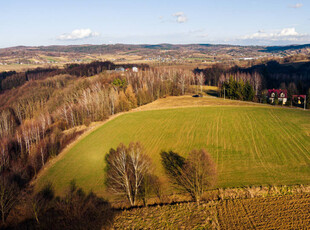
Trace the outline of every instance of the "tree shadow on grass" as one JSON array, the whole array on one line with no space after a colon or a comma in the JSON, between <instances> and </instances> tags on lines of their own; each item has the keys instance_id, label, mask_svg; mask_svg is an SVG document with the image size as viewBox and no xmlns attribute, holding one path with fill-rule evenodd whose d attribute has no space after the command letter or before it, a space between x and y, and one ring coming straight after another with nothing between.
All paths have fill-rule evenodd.
<instances>
[{"instance_id":1,"label":"tree shadow on grass","mask_svg":"<svg viewBox=\"0 0 310 230\"><path fill-rule=\"evenodd\" d=\"M204 90L205 93L210 96L219 97L219 92L216 90L212 90L208 89L210 90Z\"/></svg>"}]
</instances>

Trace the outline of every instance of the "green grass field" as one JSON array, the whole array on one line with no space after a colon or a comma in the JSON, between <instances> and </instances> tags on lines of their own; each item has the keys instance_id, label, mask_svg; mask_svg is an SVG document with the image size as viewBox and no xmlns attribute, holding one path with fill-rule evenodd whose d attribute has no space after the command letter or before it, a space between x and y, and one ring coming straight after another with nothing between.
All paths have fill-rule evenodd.
<instances>
[{"instance_id":1,"label":"green grass field","mask_svg":"<svg viewBox=\"0 0 310 230\"><path fill-rule=\"evenodd\" d=\"M216 106L168 109L135 112L124 114L108 122L78 142L54 164L42 173L37 183L38 188L48 181L52 181L59 195L68 185L71 179L75 179L78 185L88 191L92 190L99 194L104 194L104 159L105 155L111 147L115 148L120 142L127 144L132 141L139 141L145 146L146 152L152 157L156 175L163 176L159 154L161 150L173 150L185 156L191 150L195 148L206 148L211 154L218 167L218 180L217 187L233 187L268 184L310 184L310 112L306 111L283 108L247 106L237 106Z\"/></svg>"}]
</instances>

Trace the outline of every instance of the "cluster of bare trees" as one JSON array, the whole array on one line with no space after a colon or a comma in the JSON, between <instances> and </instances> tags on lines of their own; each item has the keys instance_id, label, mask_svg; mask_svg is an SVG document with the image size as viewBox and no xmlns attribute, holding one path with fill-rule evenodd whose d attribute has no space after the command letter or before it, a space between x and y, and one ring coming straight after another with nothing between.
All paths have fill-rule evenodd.
<instances>
[{"instance_id":1,"label":"cluster of bare trees","mask_svg":"<svg viewBox=\"0 0 310 230\"><path fill-rule=\"evenodd\" d=\"M139 143L130 143L128 147L122 144L119 145L116 150L112 148L106 157L106 184L109 190L114 194L126 197L132 206L136 204L137 198L141 198L146 204L146 197L150 194L157 195L160 199L161 189L161 184L157 176L151 174L151 161ZM192 198L199 204L202 196L207 189L214 185L216 178L216 167L210 155L203 149L199 150L193 150L189 155L187 159L172 151L161 153L162 163L164 169L172 185L176 188L191 195Z\"/></svg>"},{"instance_id":2,"label":"cluster of bare trees","mask_svg":"<svg viewBox=\"0 0 310 230\"><path fill-rule=\"evenodd\" d=\"M10 212L18 202L18 197L19 191L18 186L14 183L9 182L8 180L4 178L0 178L0 211L1 217L0 228L1 226L1 221L3 225L6 221Z\"/></svg>"},{"instance_id":3,"label":"cluster of bare trees","mask_svg":"<svg viewBox=\"0 0 310 230\"><path fill-rule=\"evenodd\" d=\"M0 137L5 137L9 136L14 133L14 128L15 124L14 119L9 110L3 110L0 114Z\"/></svg>"},{"instance_id":4,"label":"cluster of bare trees","mask_svg":"<svg viewBox=\"0 0 310 230\"><path fill-rule=\"evenodd\" d=\"M48 113L44 114L41 114L38 118L37 120L26 120L20 128L20 129L21 130L16 132L16 137L18 142L20 146L20 150L23 152L24 151L29 154L31 154L32 145L35 144L39 144L41 140L43 140L45 137L46 132L48 127L50 126L52 122L51 117Z\"/></svg>"},{"instance_id":5,"label":"cluster of bare trees","mask_svg":"<svg viewBox=\"0 0 310 230\"><path fill-rule=\"evenodd\" d=\"M78 125L84 124L86 120L96 121L104 119L116 113L129 110L150 102L167 95L183 95L189 87L193 79L193 75L190 71L186 72L178 70L156 70L153 69L137 73L130 72L126 72L124 76L121 76L119 81L115 81L115 84L106 84L106 82L102 81L102 75L88 81L88 86L80 90L76 90L74 95L71 95L62 106L58 109L57 114L60 119L64 120L68 127L74 127Z\"/></svg>"},{"instance_id":6,"label":"cluster of bare trees","mask_svg":"<svg viewBox=\"0 0 310 230\"><path fill-rule=\"evenodd\" d=\"M57 114L58 118L64 120L68 127L74 127L78 125L84 124L86 119L93 121L103 120L105 118L109 115L108 110L107 103L109 95L107 93L106 87L98 82L92 85L87 88L82 89L79 95L74 99L72 99L67 102L58 109Z\"/></svg>"},{"instance_id":7,"label":"cluster of bare trees","mask_svg":"<svg viewBox=\"0 0 310 230\"><path fill-rule=\"evenodd\" d=\"M10 159L8 153L8 146L9 142L7 138L3 138L1 139L0 148L0 172L2 172L9 167L10 163Z\"/></svg>"}]
</instances>

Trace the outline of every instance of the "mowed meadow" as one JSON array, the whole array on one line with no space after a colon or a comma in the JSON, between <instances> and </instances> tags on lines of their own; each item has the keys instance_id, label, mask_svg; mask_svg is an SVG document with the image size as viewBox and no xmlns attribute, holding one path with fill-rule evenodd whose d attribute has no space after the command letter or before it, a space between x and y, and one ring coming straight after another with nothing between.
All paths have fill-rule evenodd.
<instances>
[{"instance_id":1,"label":"mowed meadow","mask_svg":"<svg viewBox=\"0 0 310 230\"><path fill-rule=\"evenodd\" d=\"M123 114L109 121L77 142L39 175L36 186L40 187L49 181L53 183L57 192L61 194L71 181L75 178L77 185L88 191L91 190L99 194L105 194L104 176L105 156L110 148L116 148L119 143L127 144L133 141L139 141L144 145L146 153L152 158L155 173L164 179L164 175L160 160L160 151L165 150L173 150L185 156L193 149L205 148L212 156L217 165L218 178L216 187L240 187L253 185L294 184L310 184L310 112L306 111L268 106L255 106L255 104L211 98L196 98L186 97L173 100L170 97L146 106L149 111L136 111ZM168 108L169 100L174 105L182 105L181 100L186 106L194 105L196 107ZM164 109L160 109L161 101Z\"/></svg>"}]
</instances>

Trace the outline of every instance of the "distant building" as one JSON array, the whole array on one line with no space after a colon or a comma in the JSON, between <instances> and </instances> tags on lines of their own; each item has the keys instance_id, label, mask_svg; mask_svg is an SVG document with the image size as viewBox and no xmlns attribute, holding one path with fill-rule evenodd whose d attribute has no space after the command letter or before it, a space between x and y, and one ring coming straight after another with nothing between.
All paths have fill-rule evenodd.
<instances>
[{"instance_id":1,"label":"distant building","mask_svg":"<svg viewBox=\"0 0 310 230\"><path fill-rule=\"evenodd\" d=\"M250 57L243 57L245 58L240 58L240 60L254 60L256 58Z\"/></svg>"},{"instance_id":2,"label":"distant building","mask_svg":"<svg viewBox=\"0 0 310 230\"><path fill-rule=\"evenodd\" d=\"M296 104L298 105L302 105L303 103L303 106L306 102L306 95L293 95L292 98L293 103L296 105Z\"/></svg>"},{"instance_id":3,"label":"distant building","mask_svg":"<svg viewBox=\"0 0 310 230\"><path fill-rule=\"evenodd\" d=\"M118 72L124 72L125 70L125 68L121 66L122 67L119 67L115 68L115 71Z\"/></svg>"},{"instance_id":4,"label":"distant building","mask_svg":"<svg viewBox=\"0 0 310 230\"><path fill-rule=\"evenodd\" d=\"M132 71L134 72L138 72L138 68L136 67L132 67Z\"/></svg>"},{"instance_id":5,"label":"distant building","mask_svg":"<svg viewBox=\"0 0 310 230\"><path fill-rule=\"evenodd\" d=\"M268 98L271 103L273 103L275 98L277 97L279 102L282 102L282 104L286 104L287 100L287 90L277 89L268 89Z\"/></svg>"}]
</instances>

